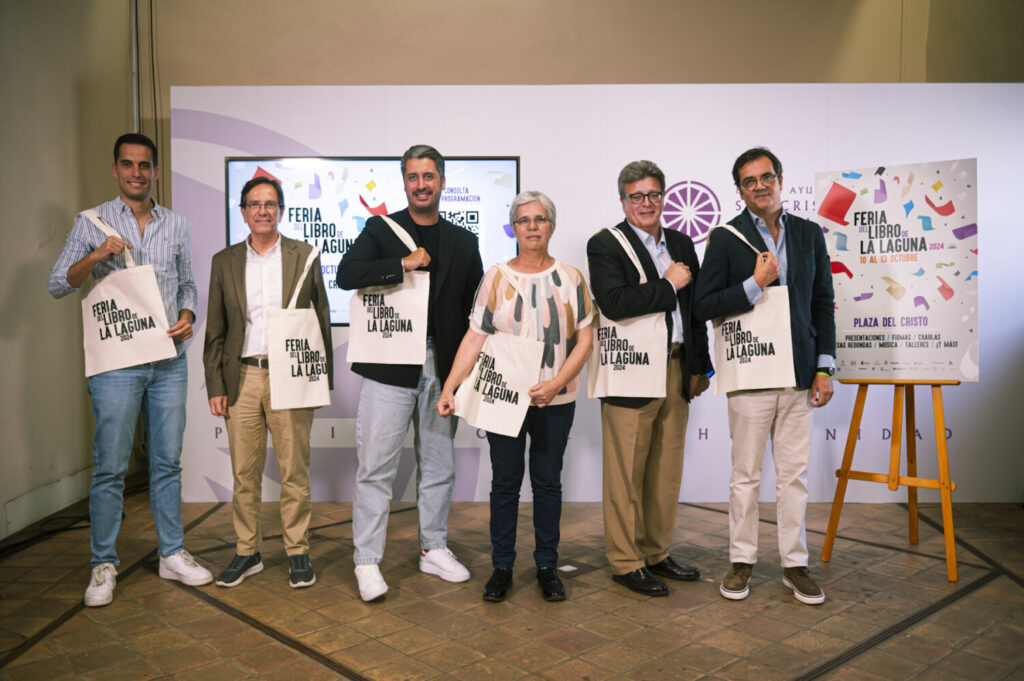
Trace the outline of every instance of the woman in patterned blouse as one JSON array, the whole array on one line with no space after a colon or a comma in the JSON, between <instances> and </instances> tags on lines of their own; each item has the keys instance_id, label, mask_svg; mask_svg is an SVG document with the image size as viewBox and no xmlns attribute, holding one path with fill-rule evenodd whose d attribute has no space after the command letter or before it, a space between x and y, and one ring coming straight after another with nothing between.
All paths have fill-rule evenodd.
<instances>
[{"instance_id":1,"label":"woman in patterned blouse","mask_svg":"<svg viewBox=\"0 0 1024 681\"><path fill-rule=\"evenodd\" d=\"M470 373L488 334L501 333L519 334L525 322L535 338L545 344L539 381L528 391L532 402L517 438L488 432L492 473L490 501L493 574L484 589L483 598L489 601L503 601L512 582L519 499L524 474L527 435L530 440L529 463L534 505L535 557L538 582L546 601L565 600L565 589L557 573L557 567L561 502L561 474L563 457L574 415L580 373L591 351L593 310L591 295L580 271L551 257L547 249L556 224L556 210L549 197L538 191L521 192L512 202L509 220L519 245L519 255L508 261L506 271L511 270L526 298L521 296L495 265L486 273L478 288L469 328L461 344L436 408L443 417L454 413L454 391Z\"/></svg>"}]
</instances>

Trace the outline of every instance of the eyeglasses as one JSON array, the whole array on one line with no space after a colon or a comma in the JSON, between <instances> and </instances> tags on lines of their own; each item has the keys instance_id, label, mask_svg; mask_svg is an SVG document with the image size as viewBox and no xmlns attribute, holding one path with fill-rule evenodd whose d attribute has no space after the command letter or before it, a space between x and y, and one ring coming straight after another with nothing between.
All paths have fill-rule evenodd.
<instances>
[{"instance_id":1,"label":"eyeglasses","mask_svg":"<svg viewBox=\"0 0 1024 681\"><path fill-rule=\"evenodd\" d=\"M624 199L628 199L633 205L641 205L644 201L645 198L649 200L651 204L656 204L660 202L665 192L657 191L652 191L645 194L643 193L635 193L621 196Z\"/></svg>"},{"instance_id":2,"label":"eyeglasses","mask_svg":"<svg viewBox=\"0 0 1024 681\"><path fill-rule=\"evenodd\" d=\"M741 180L740 184L742 188L749 191L755 188L759 181L764 187L769 187L773 186L778 176L771 172L767 172L758 177L747 177Z\"/></svg>"},{"instance_id":3,"label":"eyeglasses","mask_svg":"<svg viewBox=\"0 0 1024 681\"><path fill-rule=\"evenodd\" d=\"M275 212L281 205L275 201L267 201L265 202L247 202L243 207L255 210L265 209L269 212Z\"/></svg>"},{"instance_id":4,"label":"eyeglasses","mask_svg":"<svg viewBox=\"0 0 1024 681\"><path fill-rule=\"evenodd\" d=\"M527 226L532 222L539 227L544 227L551 223L549 218L545 216L537 216L533 218L527 217L524 216L516 219L513 223L517 226Z\"/></svg>"}]
</instances>

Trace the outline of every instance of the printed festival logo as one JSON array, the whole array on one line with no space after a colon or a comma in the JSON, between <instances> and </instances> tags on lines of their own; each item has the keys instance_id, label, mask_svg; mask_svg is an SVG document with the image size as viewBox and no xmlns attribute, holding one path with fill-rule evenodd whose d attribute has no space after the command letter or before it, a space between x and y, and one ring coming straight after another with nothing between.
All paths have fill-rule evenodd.
<instances>
[{"instance_id":1,"label":"printed festival logo","mask_svg":"<svg viewBox=\"0 0 1024 681\"><path fill-rule=\"evenodd\" d=\"M711 229L720 224L721 212L721 204L715 193L705 184L691 180L685 180L668 187L663 200L662 224L666 228L676 230L688 235L694 243L698 244L706 240Z\"/></svg>"}]
</instances>

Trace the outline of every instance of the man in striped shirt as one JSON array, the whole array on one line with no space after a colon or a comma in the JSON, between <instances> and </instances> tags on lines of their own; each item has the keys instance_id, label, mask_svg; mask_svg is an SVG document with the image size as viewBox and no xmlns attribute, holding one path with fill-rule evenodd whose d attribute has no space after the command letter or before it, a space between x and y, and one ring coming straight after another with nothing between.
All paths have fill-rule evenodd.
<instances>
[{"instance_id":1,"label":"man in striped shirt","mask_svg":"<svg viewBox=\"0 0 1024 681\"><path fill-rule=\"evenodd\" d=\"M136 422L143 411L149 460L151 506L157 531L160 576L193 585L208 584L213 576L184 550L181 511L180 457L186 412L187 367L183 343L193 335L197 292L192 269L190 227L186 219L157 204L150 196L158 174L156 146L147 136L129 133L118 138L114 147L113 174L119 185L119 196L95 209L120 236L107 236L82 215L78 216L49 277L49 292L58 299L81 287L91 274L96 281L125 267L124 249L129 247L137 264L152 264L167 314L168 334L174 341L178 355L173 359L104 372L87 379L96 426L93 442L93 475L90 490L90 532L92 576L84 598L85 606L101 606L111 603L119 561L114 548L122 517L124 478L129 462Z\"/></svg>"}]
</instances>

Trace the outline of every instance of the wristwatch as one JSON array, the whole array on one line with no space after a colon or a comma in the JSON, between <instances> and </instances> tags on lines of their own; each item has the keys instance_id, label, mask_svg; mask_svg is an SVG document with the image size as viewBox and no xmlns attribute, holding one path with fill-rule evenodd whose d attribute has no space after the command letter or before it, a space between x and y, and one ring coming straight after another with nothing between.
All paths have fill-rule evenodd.
<instances>
[{"instance_id":1,"label":"wristwatch","mask_svg":"<svg viewBox=\"0 0 1024 681\"><path fill-rule=\"evenodd\" d=\"M828 377L833 377L835 374L835 366L830 366L826 367L818 367L815 373L830 376Z\"/></svg>"}]
</instances>

